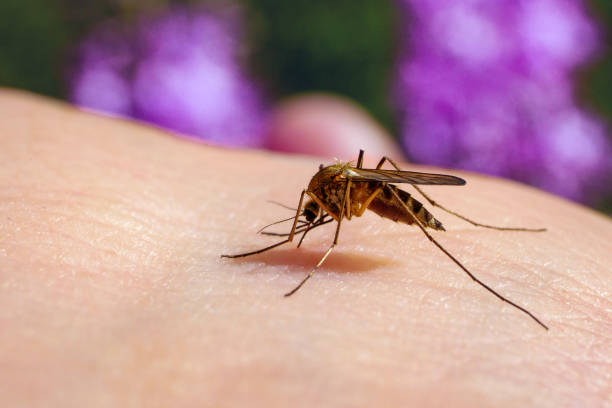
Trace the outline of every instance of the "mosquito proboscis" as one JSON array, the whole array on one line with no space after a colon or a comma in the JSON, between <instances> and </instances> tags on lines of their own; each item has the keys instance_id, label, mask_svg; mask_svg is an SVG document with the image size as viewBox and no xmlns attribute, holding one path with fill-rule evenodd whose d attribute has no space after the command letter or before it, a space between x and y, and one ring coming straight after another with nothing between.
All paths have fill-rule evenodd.
<instances>
[{"instance_id":1,"label":"mosquito proboscis","mask_svg":"<svg viewBox=\"0 0 612 408\"><path fill-rule=\"evenodd\" d=\"M410 225L415 224L431 242L466 273L472 280L504 302L523 312L548 331L548 326L528 310L502 295L475 276L454 256L443 247L426 229L446 231L441 223L418 201L407 192L398 188L393 184L411 184L425 199L428 203L475 226L504 231L518 231L543 232L545 228L500 227L479 223L446 208L433 200L420 189L417 185L453 185L458 186L466 184L465 180L451 175L407 171L401 170L393 160L385 155L374 169L363 169L364 150L360 150L356 165L341 162L325 167L321 165L318 172L312 178L307 189L302 190L297 208L291 208L279 203L274 203L295 211L295 216L268 225L260 230L262 234L282 237L286 239L259 250L233 255L220 255L229 258L244 257L261 253L293 241L295 236L301 234L297 247L301 245L307 233L315 228L333 221L337 223L333 242L307 276L293 289L284 295L291 296L305 284L325 261L337 244L342 221L361 216L366 210L370 210L385 218ZM264 231L270 226L293 219L292 227L289 233L277 233ZM394 170L381 169L386 161L393 166ZM304 202L306 195L309 199Z\"/></svg>"}]
</instances>

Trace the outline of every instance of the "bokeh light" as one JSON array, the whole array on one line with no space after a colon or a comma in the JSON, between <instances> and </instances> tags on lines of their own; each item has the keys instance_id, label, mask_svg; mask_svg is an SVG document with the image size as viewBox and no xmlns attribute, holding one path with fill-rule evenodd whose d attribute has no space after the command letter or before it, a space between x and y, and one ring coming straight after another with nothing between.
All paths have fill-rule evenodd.
<instances>
[{"instance_id":1,"label":"bokeh light","mask_svg":"<svg viewBox=\"0 0 612 408\"><path fill-rule=\"evenodd\" d=\"M142 16L134 25L124 25L114 20L101 23L85 38L79 47L71 83L71 100L81 106L109 113L135 118L172 130L220 144L239 146L258 146L261 142L261 127L265 117L261 96L253 82L246 77L240 62L241 45L239 19L235 16L216 14L196 9L174 8L166 12L151 16Z\"/></svg>"},{"instance_id":2,"label":"bokeh light","mask_svg":"<svg viewBox=\"0 0 612 408\"><path fill-rule=\"evenodd\" d=\"M402 137L409 156L420 162L453 168L457 167L516 179L575 200L588 201L595 195L609 192L612 151L602 123L576 105L572 72L592 56L598 48L598 36L594 25L585 12L580 1L537 0L492 2L471 0L444 1L403 0L406 28L402 57L399 62L395 92L397 105L402 115Z\"/></svg>"},{"instance_id":3,"label":"bokeh light","mask_svg":"<svg viewBox=\"0 0 612 408\"><path fill-rule=\"evenodd\" d=\"M612 34L612 11L609 0L364 0L338 0L331 2L256 0L93 0L86 2L34 0L3 0L0 4L0 36L3 40L3 52L0 56L0 84L66 99L89 109L147 122L185 136L230 146L265 147L266 125L278 102L302 93L321 91L349 98L363 107L403 146L406 157L414 162L470 170L512 178L612 213L612 153L610 131L612 120Z\"/></svg>"}]
</instances>

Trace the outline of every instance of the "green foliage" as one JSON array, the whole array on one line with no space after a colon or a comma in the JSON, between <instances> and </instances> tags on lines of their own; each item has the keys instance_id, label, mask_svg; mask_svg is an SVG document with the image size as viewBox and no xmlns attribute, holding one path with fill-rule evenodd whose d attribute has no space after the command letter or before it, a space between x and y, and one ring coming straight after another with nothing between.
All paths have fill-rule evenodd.
<instances>
[{"instance_id":1,"label":"green foliage","mask_svg":"<svg viewBox=\"0 0 612 408\"><path fill-rule=\"evenodd\" d=\"M51 6L45 0L1 0L0 5L0 85L26 89L39 93L55 96L61 96L63 92L62 84L63 60L68 31L57 9Z\"/></svg>"},{"instance_id":2,"label":"green foliage","mask_svg":"<svg viewBox=\"0 0 612 408\"><path fill-rule=\"evenodd\" d=\"M609 125L612 125L612 49L610 48L612 41L612 33L609 31L612 26L612 2L609 0L591 0L591 6L592 14L599 24L601 31L602 40L604 43L604 54L590 66L581 70L579 85L579 93L581 98L587 105L606 117Z\"/></svg>"},{"instance_id":3,"label":"green foliage","mask_svg":"<svg viewBox=\"0 0 612 408\"><path fill-rule=\"evenodd\" d=\"M271 95L279 97L307 91L327 91L348 96L360 103L389 128L393 122L388 103L389 85L395 46L393 7L390 1L370 0L348 0L326 1L296 0L288 1L266 0L244 0L251 15L246 16L250 31L249 41L252 48L251 61L256 75L266 84Z\"/></svg>"},{"instance_id":4,"label":"green foliage","mask_svg":"<svg viewBox=\"0 0 612 408\"><path fill-rule=\"evenodd\" d=\"M585 68L580 71L578 93L583 104L603 117L607 121L608 129L612 128L612 33L609 31L612 26L612 2L609 0L591 0L589 3L591 7L592 14L598 23L601 31L601 39L604 44L603 53L591 66ZM608 196L602 198L600 203L596 207L601 211L608 214L612 214L612 197Z\"/></svg>"}]
</instances>

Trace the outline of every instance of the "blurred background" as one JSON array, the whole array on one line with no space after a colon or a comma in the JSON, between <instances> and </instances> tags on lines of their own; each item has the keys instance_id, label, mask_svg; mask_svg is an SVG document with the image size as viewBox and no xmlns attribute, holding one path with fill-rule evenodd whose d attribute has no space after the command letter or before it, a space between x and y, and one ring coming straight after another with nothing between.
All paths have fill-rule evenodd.
<instances>
[{"instance_id":1,"label":"blurred background","mask_svg":"<svg viewBox=\"0 0 612 408\"><path fill-rule=\"evenodd\" d=\"M608 0L340 0L332 1L214 0L186 1L152 0L1 0L0 5L0 85L24 89L69 101L82 107L142 121L209 142L232 146L271 147L266 130L278 102L295 94L321 91L343 96L364 108L400 145L406 157L413 162L476 171L514 179L591 206L608 214L612 213L612 57L611 41L612 3Z\"/></svg>"}]
</instances>

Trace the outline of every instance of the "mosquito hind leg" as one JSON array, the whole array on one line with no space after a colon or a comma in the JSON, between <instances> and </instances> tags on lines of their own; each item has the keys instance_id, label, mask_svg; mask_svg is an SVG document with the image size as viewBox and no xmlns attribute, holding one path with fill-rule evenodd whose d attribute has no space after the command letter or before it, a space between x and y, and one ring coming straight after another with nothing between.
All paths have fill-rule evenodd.
<instances>
[{"instance_id":1,"label":"mosquito hind leg","mask_svg":"<svg viewBox=\"0 0 612 408\"><path fill-rule=\"evenodd\" d=\"M507 303L526 314L548 331L548 327L539 319L524 307L520 306L497 292L479 279L473 274L458 260L440 244L433 237L425 228L421 221L417 218L413 211L403 202L395 190L391 189L390 190L395 197L401 204L405 210L414 218L416 224L431 242L437 247L465 272L472 280L504 302Z\"/></svg>"},{"instance_id":2,"label":"mosquito hind leg","mask_svg":"<svg viewBox=\"0 0 612 408\"><path fill-rule=\"evenodd\" d=\"M502 227L485 224L474 221L462 215L443 206L432 199L417 186L416 185L412 185L427 201L431 205L438 208L471 224L478 227L504 231L517 231L538 232L542 232L546 231L546 228L535 228L513 227ZM401 169L390 157L384 156L379 162L376 169L380 169L386 160L397 170L401 172Z\"/></svg>"}]
</instances>

